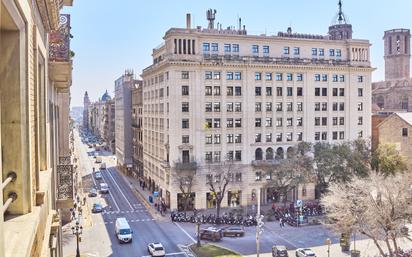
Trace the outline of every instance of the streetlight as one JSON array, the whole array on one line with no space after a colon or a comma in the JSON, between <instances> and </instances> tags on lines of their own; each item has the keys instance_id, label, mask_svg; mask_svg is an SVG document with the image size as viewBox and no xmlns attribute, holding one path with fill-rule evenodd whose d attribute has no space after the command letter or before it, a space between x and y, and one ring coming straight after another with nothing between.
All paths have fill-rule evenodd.
<instances>
[{"instance_id":1,"label":"streetlight","mask_svg":"<svg viewBox=\"0 0 412 257\"><path fill-rule=\"evenodd\" d=\"M200 229L201 221L199 216L196 217L196 221L197 237L197 247L201 247L200 234Z\"/></svg>"},{"instance_id":2,"label":"streetlight","mask_svg":"<svg viewBox=\"0 0 412 257\"><path fill-rule=\"evenodd\" d=\"M80 253L79 246L80 236L82 233L82 227L83 226L79 225L79 221L76 221L75 226L73 226L71 227L73 235L76 235L77 246L76 253L76 257L80 257Z\"/></svg>"}]
</instances>

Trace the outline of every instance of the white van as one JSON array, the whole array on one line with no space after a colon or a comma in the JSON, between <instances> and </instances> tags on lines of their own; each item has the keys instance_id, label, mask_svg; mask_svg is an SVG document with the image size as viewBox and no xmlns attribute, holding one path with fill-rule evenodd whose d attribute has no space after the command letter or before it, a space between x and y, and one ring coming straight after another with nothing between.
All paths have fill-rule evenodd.
<instances>
[{"instance_id":1,"label":"white van","mask_svg":"<svg viewBox=\"0 0 412 257\"><path fill-rule=\"evenodd\" d=\"M133 232L130 227L126 219L127 218L121 217L123 218L117 218L115 224L115 232L116 236L120 243L124 242L125 243L132 242L132 236Z\"/></svg>"},{"instance_id":2,"label":"white van","mask_svg":"<svg viewBox=\"0 0 412 257\"><path fill-rule=\"evenodd\" d=\"M104 183L100 183L100 193L109 193L109 188L108 184Z\"/></svg>"},{"instance_id":3,"label":"white van","mask_svg":"<svg viewBox=\"0 0 412 257\"><path fill-rule=\"evenodd\" d=\"M95 163L102 163L102 157L100 156L96 156Z\"/></svg>"}]
</instances>

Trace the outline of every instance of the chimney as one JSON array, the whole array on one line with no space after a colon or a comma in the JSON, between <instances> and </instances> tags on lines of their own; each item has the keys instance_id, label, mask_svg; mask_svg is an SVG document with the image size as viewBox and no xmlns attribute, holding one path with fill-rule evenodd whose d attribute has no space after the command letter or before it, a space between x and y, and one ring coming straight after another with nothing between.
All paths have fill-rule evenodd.
<instances>
[{"instance_id":1,"label":"chimney","mask_svg":"<svg viewBox=\"0 0 412 257\"><path fill-rule=\"evenodd\" d=\"M186 15L186 29L191 29L191 15L192 14L188 13Z\"/></svg>"}]
</instances>

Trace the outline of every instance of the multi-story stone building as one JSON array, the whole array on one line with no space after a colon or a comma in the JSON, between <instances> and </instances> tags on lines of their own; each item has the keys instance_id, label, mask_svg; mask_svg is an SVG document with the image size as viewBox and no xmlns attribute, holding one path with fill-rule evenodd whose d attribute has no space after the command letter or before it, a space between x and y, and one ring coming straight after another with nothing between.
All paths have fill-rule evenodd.
<instances>
[{"instance_id":1,"label":"multi-story stone building","mask_svg":"<svg viewBox=\"0 0 412 257\"><path fill-rule=\"evenodd\" d=\"M409 29L395 29L391 30L385 31L383 39L384 41L385 76L385 81L383 81L372 83L372 100L373 104L378 106L378 111L391 112L401 112L412 111L412 80L410 76L410 39L411 37Z\"/></svg>"},{"instance_id":2,"label":"multi-story stone building","mask_svg":"<svg viewBox=\"0 0 412 257\"><path fill-rule=\"evenodd\" d=\"M86 91L84 96L83 105L83 126L84 128L88 128L89 126L89 112L90 100L88 94L88 92Z\"/></svg>"},{"instance_id":3,"label":"multi-story stone building","mask_svg":"<svg viewBox=\"0 0 412 257\"><path fill-rule=\"evenodd\" d=\"M0 198L0 256L11 257L44 256L63 256L62 250L61 223L73 203L73 167L71 159L72 147L70 140L69 113L72 64L70 46L70 15L60 13L62 6L71 6L73 1L69 0L33 1L14 1L2 0L0 6L0 113L0 153L0 179L1 183Z\"/></svg>"},{"instance_id":4,"label":"multi-story stone building","mask_svg":"<svg viewBox=\"0 0 412 257\"><path fill-rule=\"evenodd\" d=\"M213 28L214 13L208 12L209 25L207 29L199 27L192 28L189 14L186 28L171 28L165 33L163 45L153 50L153 64L143 70L143 114L144 174L152 190L157 191L171 209L177 208L181 193L175 178L179 176L182 165L196 173L193 188L193 200L197 209L214 207L216 202L207 185L209 163L220 163L227 159L234 161L233 178L221 206L244 206L256 204L256 192L261 189L262 204L272 199L274 193L268 185L271 176L260 170L257 164L287 157L292 147L303 141L314 143L321 142L337 143L360 138L368 138L371 133L371 68L369 51L370 41L352 38L352 26L345 23L343 12L339 13L338 22L330 27L328 35L311 35L294 33L290 30L273 35L249 35L243 25L236 29ZM293 199L314 199L313 185L309 187L301 185Z\"/></svg>"},{"instance_id":5,"label":"multi-story stone building","mask_svg":"<svg viewBox=\"0 0 412 257\"><path fill-rule=\"evenodd\" d=\"M143 131L142 127L143 109L143 99L142 95L143 91L142 86L143 86L140 80L132 90L132 116L133 146L133 175L140 178L144 177L143 170L144 172L143 165Z\"/></svg>"},{"instance_id":6,"label":"multi-story stone building","mask_svg":"<svg viewBox=\"0 0 412 257\"><path fill-rule=\"evenodd\" d=\"M133 166L132 129L132 89L139 83L134 76L133 71L127 70L122 76L115 81L115 130L116 152L117 164L121 170L125 171L130 172Z\"/></svg>"}]
</instances>

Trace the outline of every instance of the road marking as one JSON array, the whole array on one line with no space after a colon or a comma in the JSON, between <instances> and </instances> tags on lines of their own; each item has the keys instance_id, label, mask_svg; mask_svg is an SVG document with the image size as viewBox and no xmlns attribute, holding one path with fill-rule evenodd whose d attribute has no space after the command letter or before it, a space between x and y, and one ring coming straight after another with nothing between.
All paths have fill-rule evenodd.
<instances>
[{"instance_id":1,"label":"road marking","mask_svg":"<svg viewBox=\"0 0 412 257\"><path fill-rule=\"evenodd\" d=\"M290 241L283 237L278 234L276 234L270 230L270 229L265 226L263 227L266 228L267 231L275 236L276 236L290 244L294 247L296 248L300 248L299 247Z\"/></svg>"},{"instance_id":2,"label":"road marking","mask_svg":"<svg viewBox=\"0 0 412 257\"><path fill-rule=\"evenodd\" d=\"M120 211L120 209L118 205L113 196L109 193L108 194L112 199L115 204L118 211ZM108 184L102 175L102 178L105 184L106 182L107 186Z\"/></svg>"},{"instance_id":3,"label":"road marking","mask_svg":"<svg viewBox=\"0 0 412 257\"><path fill-rule=\"evenodd\" d=\"M192 236L181 227L178 223L174 222L173 223L183 232L195 243L197 242Z\"/></svg>"},{"instance_id":4,"label":"road marking","mask_svg":"<svg viewBox=\"0 0 412 257\"><path fill-rule=\"evenodd\" d=\"M186 257L186 253L184 252L176 252L174 253L169 253L165 254L165 256L178 255L184 254ZM151 255L147 255L145 256L141 256L144 257L153 257Z\"/></svg>"},{"instance_id":5,"label":"road marking","mask_svg":"<svg viewBox=\"0 0 412 257\"><path fill-rule=\"evenodd\" d=\"M124 194L115 180L112 175L110 169L106 170L108 171L108 174L111 178L117 187L119 191L122 195L128 204L132 211L134 210L133 206L131 204Z\"/></svg>"}]
</instances>

